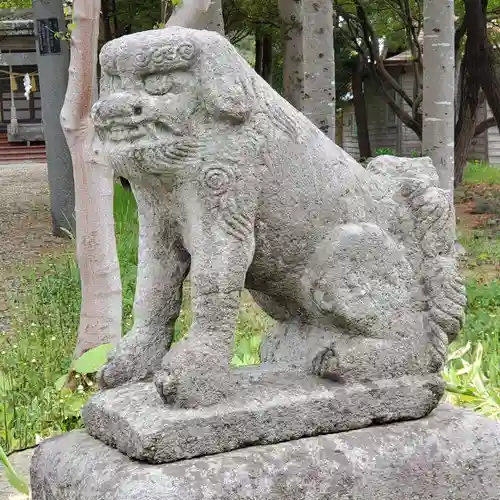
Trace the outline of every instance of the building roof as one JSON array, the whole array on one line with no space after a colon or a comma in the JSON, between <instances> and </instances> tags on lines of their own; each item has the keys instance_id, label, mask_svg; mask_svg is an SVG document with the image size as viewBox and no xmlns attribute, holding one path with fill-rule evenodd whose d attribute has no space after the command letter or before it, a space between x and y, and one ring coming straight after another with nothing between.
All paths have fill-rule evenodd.
<instances>
[{"instance_id":1,"label":"building roof","mask_svg":"<svg viewBox=\"0 0 500 500\"><path fill-rule=\"evenodd\" d=\"M0 9L0 32L2 36L30 36L34 34L33 14L32 9Z\"/></svg>"},{"instance_id":2,"label":"building roof","mask_svg":"<svg viewBox=\"0 0 500 500\"><path fill-rule=\"evenodd\" d=\"M0 22L7 21L25 20L32 21L33 19L33 14L32 9L0 9Z\"/></svg>"},{"instance_id":3,"label":"building roof","mask_svg":"<svg viewBox=\"0 0 500 500\"><path fill-rule=\"evenodd\" d=\"M390 65L402 65L407 64L413 62L413 58L411 50L406 50L402 52L385 59L383 64ZM421 31L418 36L418 41L421 48L423 51L423 40L424 38L423 31Z\"/></svg>"}]
</instances>

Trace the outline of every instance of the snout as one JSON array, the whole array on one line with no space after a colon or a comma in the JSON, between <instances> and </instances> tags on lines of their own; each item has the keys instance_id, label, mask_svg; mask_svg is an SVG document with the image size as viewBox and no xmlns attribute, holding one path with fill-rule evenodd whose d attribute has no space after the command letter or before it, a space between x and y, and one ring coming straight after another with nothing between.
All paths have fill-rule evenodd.
<instances>
[{"instance_id":1,"label":"snout","mask_svg":"<svg viewBox=\"0 0 500 500\"><path fill-rule=\"evenodd\" d=\"M128 125L132 126L136 125L144 120L144 104L136 95L125 93L116 93L95 103L91 112L91 116L95 126L98 128L115 124L127 126Z\"/></svg>"},{"instance_id":2,"label":"snout","mask_svg":"<svg viewBox=\"0 0 500 500\"><path fill-rule=\"evenodd\" d=\"M147 106L136 94L131 94L123 92L107 96L95 103L91 111L91 115L95 128L102 140L109 139L114 142L138 139L147 134L144 125L147 120L146 112Z\"/></svg>"}]
</instances>

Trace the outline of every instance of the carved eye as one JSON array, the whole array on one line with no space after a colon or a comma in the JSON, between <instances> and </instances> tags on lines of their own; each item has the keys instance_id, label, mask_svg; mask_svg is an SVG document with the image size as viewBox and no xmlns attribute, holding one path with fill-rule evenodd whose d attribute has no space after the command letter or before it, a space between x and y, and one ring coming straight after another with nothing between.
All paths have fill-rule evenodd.
<instances>
[{"instance_id":1,"label":"carved eye","mask_svg":"<svg viewBox=\"0 0 500 500\"><path fill-rule=\"evenodd\" d=\"M164 95L169 92L172 88L172 82L167 75L157 74L147 76L144 80L144 85L146 92L152 95Z\"/></svg>"}]
</instances>

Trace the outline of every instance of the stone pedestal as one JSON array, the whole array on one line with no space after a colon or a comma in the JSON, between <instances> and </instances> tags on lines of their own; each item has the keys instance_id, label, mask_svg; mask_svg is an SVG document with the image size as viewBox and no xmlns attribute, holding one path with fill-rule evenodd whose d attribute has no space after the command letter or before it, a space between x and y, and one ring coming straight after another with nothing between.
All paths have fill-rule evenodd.
<instances>
[{"instance_id":1,"label":"stone pedestal","mask_svg":"<svg viewBox=\"0 0 500 500\"><path fill-rule=\"evenodd\" d=\"M36 452L32 464L31 481L34 500L307 500L498 500L500 488L500 424L471 412L443 405L421 420L384 425L276 444L250 447L221 454L160 465L152 465L134 461L81 431L61 436L42 443Z\"/></svg>"},{"instance_id":2,"label":"stone pedestal","mask_svg":"<svg viewBox=\"0 0 500 500\"><path fill-rule=\"evenodd\" d=\"M151 463L165 463L226 452L250 446L272 444L325 434L329 434L397 421L417 419L428 415L438 404L444 388L443 380L436 375L424 377L405 377L361 384L343 385L298 372L289 372L284 376L278 376L268 367L264 365L235 371L219 385L227 394L227 399L222 403L206 408L183 409L166 405L160 398L152 383L139 383L99 392L91 399L82 412L86 429L90 435L115 448L131 458Z\"/></svg>"}]
</instances>

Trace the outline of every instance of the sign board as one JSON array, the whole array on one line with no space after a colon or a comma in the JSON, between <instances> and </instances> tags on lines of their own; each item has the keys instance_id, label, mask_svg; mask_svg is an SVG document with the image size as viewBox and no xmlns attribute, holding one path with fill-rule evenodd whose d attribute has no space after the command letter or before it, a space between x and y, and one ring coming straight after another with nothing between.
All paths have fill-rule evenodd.
<instances>
[{"instance_id":1,"label":"sign board","mask_svg":"<svg viewBox=\"0 0 500 500\"><path fill-rule=\"evenodd\" d=\"M41 19L37 20L38 34L38 40L40 55L61 54L61 41L59 31L58 18L50 18L48 19Z\"/></svg>"}]
</instances>

